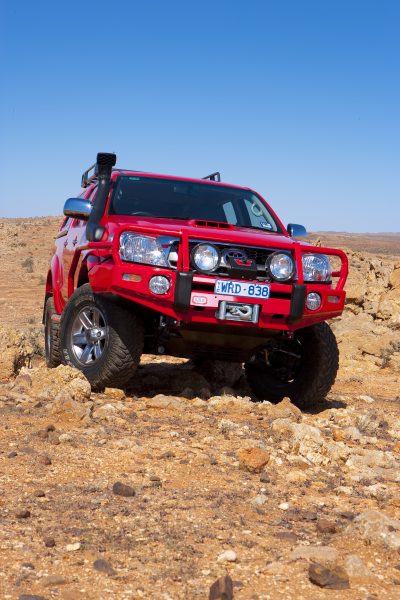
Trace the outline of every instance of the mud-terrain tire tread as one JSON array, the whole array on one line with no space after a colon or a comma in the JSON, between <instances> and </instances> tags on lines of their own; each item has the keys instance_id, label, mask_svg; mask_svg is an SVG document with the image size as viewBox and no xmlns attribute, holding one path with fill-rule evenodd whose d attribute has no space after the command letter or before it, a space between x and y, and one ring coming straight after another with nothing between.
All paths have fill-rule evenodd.
<instances>
[{"instance_id":1,"label":"mud-terrain tire tread","mask_svg":"<svg viewBox=\"0 0 400 600\"><path fill-rule=\"evenodd\" d=\"M280 401L287 395L295 405L303 409L308 409L324 400L335 381L339 363L339 354L335 336L330 327L325 321L302 329L297 332L305 348L307 356L307 362L293 383L289 383L284 391L277 386L274 391L273 382L261 371L255 368L249 362L245 366L247 380L252 390L258 398L268 400L275 403Z\"/></svg>"},{"instance_id":2,"label":"mud-terrain tire tread","mask_svg":"<svg viewBox=\"0 0 400 600\"><path fill-rule=\"evenodd\" d=\"M47 320L49 320L50 326L50 346L48 349L46 340L45 345L46 350L45 354L46 364L48 368L54 368L60 365L62 361L60 345L60 323L51 320L52 315L57 314L55 310L53 296L47 298L45 309L45 337L46 335L46 326Z\"/></svg>"},{"instance_id":3,"label":"mud-terrain tire tread","mask_svg":"<svg viewBox=\"0 0 400 600\"><path fill-rule=\"evenodd\" d=\"M61 321L61 343L63 363L80 369L90 382L94 391L100 391L107 387L122 388L131 379L140 361L144 342L144 330L142 320L134 314L108 299L93 293L89 284L84 284L70 297L64 309ZM85 368L74 362L69 353L67 340L68 332L68 325L79 310L85 303L97 305L106 317L109 335L107 345L99 362Z\"/></svg>"}]
</instances>

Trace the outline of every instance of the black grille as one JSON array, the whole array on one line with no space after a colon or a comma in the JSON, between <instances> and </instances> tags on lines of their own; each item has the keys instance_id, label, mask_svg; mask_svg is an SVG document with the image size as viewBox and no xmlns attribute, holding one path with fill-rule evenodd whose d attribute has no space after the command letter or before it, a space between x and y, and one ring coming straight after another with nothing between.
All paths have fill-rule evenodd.
<instances>
[{"instance_id":1,"label":"black grille","mask_svg":"<svg viewBox=\"0 0 400 600\"><path fill-rule=\"evenodd\" d=\"M200 243L209 243L218 248L222 255L225 250L234 249L241 250L250 259L256 261L257 265L258 275L257 279L265 281L272 281L265 269L265 265L267 257L278 250L275 248L266 248L242 246L231 244L219 244L213 241L198 240L196 241L190 241L189 244L190 254L193 248ZM228 270L224 265L221 265L213 274L220 276L229 276ZM195 265L191 264L192 268L196 270Z\"/></svg>"}]
</instances>

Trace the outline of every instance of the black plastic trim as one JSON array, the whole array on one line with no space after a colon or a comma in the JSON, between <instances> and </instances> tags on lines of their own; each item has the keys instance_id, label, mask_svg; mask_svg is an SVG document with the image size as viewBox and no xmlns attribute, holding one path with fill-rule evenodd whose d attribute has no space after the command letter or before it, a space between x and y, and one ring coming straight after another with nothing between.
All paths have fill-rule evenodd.
<instances>
[{"instance_id":1,"label":"black plastic trim","mask_svg":"<svg viewBox=\"0 0 400 600\"><path fill-rule=\"evenodd\" d=\"M189 310L190 306L192 287L193 273L187 273L179 272L176 279L175 290L174 305L177 311L187 312Z\"/></svg>"},{"instance_id":2,"label":"black plastic trim","mask_svg":"<svg viewBox=\"0 0 400 600\"><path fill-rule=\"evenodd\" d=\"M292 284L292 293L290 307L290 312L288 320L291 323L298 321L303 317L306 295L306 285L302 284Z\"/></svg>"}]
</instances>

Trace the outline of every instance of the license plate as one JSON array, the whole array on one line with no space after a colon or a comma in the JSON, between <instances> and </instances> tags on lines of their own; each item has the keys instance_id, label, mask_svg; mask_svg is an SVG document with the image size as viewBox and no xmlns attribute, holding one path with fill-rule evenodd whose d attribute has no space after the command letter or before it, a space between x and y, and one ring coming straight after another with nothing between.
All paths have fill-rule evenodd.
<instances>
[{"instance_id":1,"label":"license plate","mask_svg":"<svg viewBox=\"0 0 400 600\"><path fill-rule=\"evenodd\" d=\"M215 282L214 293L219 294L232 296L253 298L268 299L270 294L270 285L262 283L258 284L247 282L231 280L218 280Z\"/></svg>"}]
</instances>

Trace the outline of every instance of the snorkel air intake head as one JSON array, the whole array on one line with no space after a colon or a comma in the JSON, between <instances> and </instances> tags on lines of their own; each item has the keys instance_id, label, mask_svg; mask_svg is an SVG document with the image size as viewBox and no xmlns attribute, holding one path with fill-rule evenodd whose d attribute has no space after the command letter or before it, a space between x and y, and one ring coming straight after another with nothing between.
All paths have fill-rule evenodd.
<instances>
[{"instance_id":1,"label":"snorkel air intake head","mask_svg":"<svg viewBox=\"0 0 400 600\"><path fill-rule=\"evenodd\" d=\"M89 217L86 228L86 236L88 241L100 241L104 232L104 227L99 224L104 212L110 188L112 168L115 166L117 157L114 153L98 153L96 163L85 172L82 177L82 187L87 187L96 179L98 183L98 187L92 210ZM93 170L93 174L89 176L89 172Z\"/></svg>"}]
</instances>

